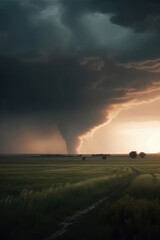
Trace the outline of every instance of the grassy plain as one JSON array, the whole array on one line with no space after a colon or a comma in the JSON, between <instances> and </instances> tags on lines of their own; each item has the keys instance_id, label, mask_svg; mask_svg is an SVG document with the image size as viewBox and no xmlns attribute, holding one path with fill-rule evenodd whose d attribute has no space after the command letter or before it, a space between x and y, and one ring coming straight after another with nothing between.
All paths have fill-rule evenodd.
<instances>
[{"instance_id":1,"label":"grassy plain","mask_svg":"<svg viewBox=\"0 0 160 240\"><path fill-rule=\"evenodd\" d=\"M21 240L32 239L44 239L59 228L58 224L66 217L78 210L86 207L108 195L115 193L108 200L108 201L96 210L85 225L94 226L98 221L98 226L90 230L99 232L102 239L152 239L148 236L158 236L159 232L160 220L160 156L156 155L149 155L144 159L138 159L133 160L124 155L113 155L106 159L99 157L88 157L84 160L80 157L0 157L0 225L1 239ZM71 235L62 237L65 239L79 239L73 233L77 231L73 226ZM84 223L86 219L82 219L78 227L81 233L86 233L83 228L82 220ZM142 221L147 227L147 232L142 228ZM91 239L99 239L95 232ZM85 239L84 235L79 234L80 239ZM100 231L95 230L100 228ZM89 235L92 232L88 231Z\"/></svg>"}]
</instances>

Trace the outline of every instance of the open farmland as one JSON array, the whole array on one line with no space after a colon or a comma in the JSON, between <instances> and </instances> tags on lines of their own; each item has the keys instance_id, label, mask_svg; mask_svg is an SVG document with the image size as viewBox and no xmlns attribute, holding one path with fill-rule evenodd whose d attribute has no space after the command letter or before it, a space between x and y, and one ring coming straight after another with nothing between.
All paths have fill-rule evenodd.
<instances>
[{"instance_id":1,"label":"open farmland","mask_svg":"<svg viewBox=\"0 0 160 240\"><path fill-rule=\"evenodd\" d=\"M154 239L158 239L160 220L160 156L156 155L149 155L144 159L138 158L134 160L124 155L116 155L103 159L100 157L88 157L84 160L80 157L0 157L0 211L1 217L0 221L1 235L1 239L14 239L18 240L33 239L44 239L59 229L59 223L68 216L70 216L78 210L83 209L108 196L107 200L101 204L91 212L83 216L74 224L69 228L67 233L60 237L63 239L88 239L89 235L91 239L130 239L151 239L152 234L156 234ZM147 231L142 228L142 221L148 226Z\"/></svg>"}]
</instances>

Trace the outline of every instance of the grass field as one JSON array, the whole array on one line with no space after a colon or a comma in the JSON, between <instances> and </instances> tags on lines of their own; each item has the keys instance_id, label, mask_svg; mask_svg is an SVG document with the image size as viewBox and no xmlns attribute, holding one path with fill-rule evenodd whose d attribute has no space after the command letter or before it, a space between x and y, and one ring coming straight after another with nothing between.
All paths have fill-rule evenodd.
<instances>
[{"instance_id":1,"label":"grass field","mask_svg":"<svg viewBox=\"0 0 160 240\"><path fill-rule=\"evenodd\" d=\"M156 155L149 155L144 159L137 158L135 161L124 155L117 155L104 159L97 157L88 157L84 160L80 157L0 157L0 229L1 239L25 240L30 239L44 239L59 228L59 223L66 217L83 208L87 207L106 196L110 196L106 202L102 204L90 214L81 218L79 222L74 225L62 239L94 239L159 239L160 232L159 228L160 224L160 156ZM79 238L77 236L78 231L80 231Z\"/></svg>"}]
</instances>

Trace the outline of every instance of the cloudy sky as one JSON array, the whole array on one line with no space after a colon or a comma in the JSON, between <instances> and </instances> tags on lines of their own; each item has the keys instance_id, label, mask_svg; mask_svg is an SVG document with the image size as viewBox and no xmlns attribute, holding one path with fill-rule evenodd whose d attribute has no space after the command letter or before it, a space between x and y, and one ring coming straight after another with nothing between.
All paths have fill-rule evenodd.
<instances>
[{"instance_id":1,"label":"cloudy sky","mask_svg":"<svg viewBox=\"0 0 160 240\"><path fill-rule=\"evenodd\" d=\"M160 152L160 94L160 0L44 0L0 0L0 153L106 153L125 153L132 150L151 152Z\"/></svg>"}]
</instances>

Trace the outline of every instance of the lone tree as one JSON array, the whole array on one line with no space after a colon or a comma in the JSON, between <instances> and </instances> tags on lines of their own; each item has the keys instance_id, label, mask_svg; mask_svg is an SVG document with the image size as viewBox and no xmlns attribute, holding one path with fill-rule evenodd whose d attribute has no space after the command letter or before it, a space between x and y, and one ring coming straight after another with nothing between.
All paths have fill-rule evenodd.
<instances>
[{"instance_id":1,"label":"lone tree","mask_svg":"<svg viewBox=\"0 0 160 240\"><path fill-rule=\"evenodd\" d=\"M140 152L139 155L140 158L145 158L146 157L146 153L142 152Z\"/></svg>"},{"instance_id":2,"label":"lone tree","mask_svg":"<svg viewBox=\"0 0 160 240\"><path fill-rule=\"evenodd\" d=\"M137 152L136 151L132 151L129 153L129 157L134 158L138 157L137 156Z\"/></svg>"}]
</instances>

